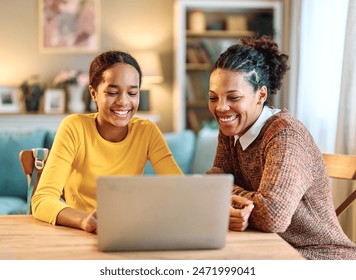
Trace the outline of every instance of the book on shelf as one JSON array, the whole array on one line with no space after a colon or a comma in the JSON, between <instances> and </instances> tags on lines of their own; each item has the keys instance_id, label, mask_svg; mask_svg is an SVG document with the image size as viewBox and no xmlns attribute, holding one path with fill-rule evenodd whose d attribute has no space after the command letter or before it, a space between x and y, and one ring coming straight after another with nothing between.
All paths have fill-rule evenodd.
<instances>
[{"instance_id":1,"label":"book on shelf","mask_svg":"<svg viewBox=\"0 0 356 280\"><path fill-rule=\"evenodd\" d=\"M187 118L188 124L191 129L196 132L199 132L201 127L201 124L199 118L197 114L193 109L189 109L187 112Z\"/></svg>"},{"instance_id":2,"label":"book on shelf","mask_svg":"<svg viewBox=\"0 0 356 280\"><path fill-rule=\"evenodd\" d=\"M207 100L208 96L209 84L209 74L208 70L203 72L186 72L186 83L185 87L186 93L186 99L189 100Z\"/></svg>"},{"instance_id":3,"label":"book on shelf","mask_svg":"<svg viewBox=\"0 0 356 280\"><path fill-rule=\"evenodd\" d=\"M204 49L209 56L209 60L211 64L214 64L217 58L217 56L216 52L213 48L211 44L208 39L202 39L201 42L202 48L204 48Z\"/></svg>"},{"instance_id":4,"label":"book on shelf","mask_svg":"<svg viewBox=\"0 0 356 280\"><path fill-rule=\"evenodd\" d=\"M210 55L203 45L201 41L199 40L197 43L197 49L202 62L202 63L206 63L210 64L211 63L211 59Z\"/></svg>"},{"instance_id":5,"label":"book on shelf","mask_svg":"<svg viewBox=\"0 0 356 280\"><path fill-rule=\"evenodd\" d=\"M195 100L195 96L194 89L192 82L192 80L189 74L186 74L186 99L189 100Z\"/></svg>"},{"instance_id":6,"label":"book on shelf","mask_svg":"<svg viewBox=\"0 0 356 280\"><path fill-rule=\"evenodd\" d=\"M213 65L216 61L222 52L223 52L229 47L238 41L235 39L209 39L205 38L201 39L192 38L188 38L186 48L186 63Z\"/></svg>"},{"instance_id":7,"label":"book on shelf","mask_svg":"<svg viewBox=\"0 0 356 280\"><path fill-rule=\"evenodd\" d=\"M200 63L207 64L211 62L210 57L209 55L199 40L192 39L188 39L187 42L187 55L186 59L188 63Z\"/></svg>"},{"instance_id":8,"label":"book on shelf","mask_svg":"<svg viewBox=\"0 0 356 280\"><path fill-rule=\"evenodd\" d=\"M187 59L186 57L187 63L200 63L200 61L197 51L195 49L194 45L190 45L192 44L188 45L187 46L187 52L186 50Z\"/></svg>"},{"instance_id":9,"label":"book on shelf","mask_svg":"<svg viewBox=\"0 0 356 280\"><path fill-rule=\"evenodd\" d=\"M219 57L221 53L225 51L226 49L232 45L237 43L237 39L207 39L205 38L200 40L201 44L202 47L208 55L210 59L210 63L213 65Z\"/></svg>"}]
</instances>

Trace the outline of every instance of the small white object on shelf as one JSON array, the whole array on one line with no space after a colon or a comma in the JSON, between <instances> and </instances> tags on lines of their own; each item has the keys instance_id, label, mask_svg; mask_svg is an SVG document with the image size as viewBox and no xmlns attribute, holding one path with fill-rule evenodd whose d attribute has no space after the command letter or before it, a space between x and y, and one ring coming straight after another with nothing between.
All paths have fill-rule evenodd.
<instances>
[{"instance_id":1,"label":"small white object on shelf","mask_svg":"<svg viewBox=\"0 0 356 280\"><path fill-rule=\"evenodd\" d=\"M83 97L84 92L86 87L85 86L77 85L70 85L66 88L68 88L68 111L71 113L83 113L85 110L85 105Z\"/></svg>"}]
</instances>

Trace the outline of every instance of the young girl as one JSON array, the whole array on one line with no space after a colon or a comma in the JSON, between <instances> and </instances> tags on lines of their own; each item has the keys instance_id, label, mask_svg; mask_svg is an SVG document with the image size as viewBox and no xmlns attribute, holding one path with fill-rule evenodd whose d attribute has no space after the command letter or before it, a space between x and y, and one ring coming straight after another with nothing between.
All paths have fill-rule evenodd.
<instances>
[{"instance_id":1,"label":"young girl","mask_svg":"<svg viewBox=\"0 0 356 280\"><path fill-rule=\"evenodd\" d=\"M157 174L182 174L181 170L175 161L170 150L157 126L150 121L134 117L139 105L141 80L142 76L141 70L136 60L128 54L120 51L109 51L101 54L92 61L89 72L89 89L91 96L97 107L97 113L85 114L72 114L63 119L59 127L47 162L36 191L32 199L32 211L34 217L48 223L67 226L82 229L88 232L95 232L97 225L95 210L96 206L96 177L100 175L142 175L148 159ZM65 202L59 200L63 194Z\"/></svg>"}]
</instances>

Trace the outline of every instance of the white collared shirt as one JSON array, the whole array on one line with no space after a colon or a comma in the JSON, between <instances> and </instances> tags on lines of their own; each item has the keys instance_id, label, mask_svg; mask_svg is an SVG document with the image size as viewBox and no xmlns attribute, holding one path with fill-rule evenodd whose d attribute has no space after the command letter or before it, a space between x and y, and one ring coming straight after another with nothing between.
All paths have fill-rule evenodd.
<instances>
[{"instance_id":1,"label":"white collared shirt","mask_svg":"<svg viewBox=\"0 0 356 280\"><path fill-rule=\"evenodd\" d=\"M260 132L263 126L268 119L275 114L281 111L280 109L271 108L265 105L258 119L257 120L251 127L247 132L240 137L237 135L234 136L234 145L236 145L237 140L239 140L242 148L244 150L256 139Z\"/></svg>"}]
</instances>

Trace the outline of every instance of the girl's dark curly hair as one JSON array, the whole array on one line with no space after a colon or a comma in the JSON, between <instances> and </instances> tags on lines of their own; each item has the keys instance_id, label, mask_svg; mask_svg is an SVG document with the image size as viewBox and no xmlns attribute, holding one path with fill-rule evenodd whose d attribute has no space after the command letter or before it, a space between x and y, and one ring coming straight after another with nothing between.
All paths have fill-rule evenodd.
<instances>
[{"instance_id":1,"label":"girl's dark curly hair","mask_svg":"<svg viewBox=\"0 0 356 280\"><path fill-rule=\"evenodd\" d=\"M282 79L289 67L287 64L288 55L283 54L279 51L277 43L273 39L268 36L263 36L260 38L244 38L240 39L239 43L231 46L224 52L219 57L212 69L211 72L218 68L245 73L245 78L251 85L256 92L261 86L266 86L269 94L276 94L282 84Z\"/></svg>"},{"instance_id":2,"label":"girl's dark curly hair","mask_svg":"<svg viewBox=\"0 0 356 280\"><path fill-rule=\"evenodd\" d=\"M103 72L112 67L117 63L125 63L130 65L134 67L138 71L139 75L139 86L141 86L142 74L141 68L138 63L130 54L120 51L106 51L95 57L90 66L89 71L89 84L96 90L103 78Z\"/></svg>"}]
</instances>

